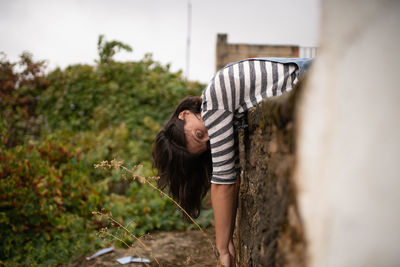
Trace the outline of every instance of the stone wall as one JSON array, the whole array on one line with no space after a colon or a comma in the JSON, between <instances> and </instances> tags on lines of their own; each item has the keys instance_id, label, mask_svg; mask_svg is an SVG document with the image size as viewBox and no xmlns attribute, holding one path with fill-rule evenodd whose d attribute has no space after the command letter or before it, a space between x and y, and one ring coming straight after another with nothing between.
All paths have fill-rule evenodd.
<instances>
[{"instance_id":1,"label":"stone wall","mask_svg":"<svg viewBox=\"0 0 400 267\"><path fill-rule=\"evenodd\" d=\"M302 225L297 208L296 191L292 178L292 174L295 162L294 151L295 147L294 140L295 127L294 114L295 105L299 91L297 87L294 92L266 100L248 112L248 127L240 133L240 149L242 172L235 237L237 252L237 266L287 266L300 267L305 265L305 245Z\"/></svg>"}]
</instances>

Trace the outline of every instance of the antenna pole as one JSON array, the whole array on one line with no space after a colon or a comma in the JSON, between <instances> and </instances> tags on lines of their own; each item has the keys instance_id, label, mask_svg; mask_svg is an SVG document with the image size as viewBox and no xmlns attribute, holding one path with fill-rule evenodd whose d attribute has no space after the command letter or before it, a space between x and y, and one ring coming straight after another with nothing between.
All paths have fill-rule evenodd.
<instances>
[{"instance_id":1,"label":"antenna pole","mask_svg":"<svg viewBox=\"0 0 400 267\"><path fill-rule=\"evenodd\" d=\"M187 20L188 18L187 27L187 34L186 53L186 78L188 81L189 77L189 73L190 59L190 54L191 36L191 9L192 9L191 5L191 1L189 0L188 3L188 15Z\"/></svg>"}]
</instances>

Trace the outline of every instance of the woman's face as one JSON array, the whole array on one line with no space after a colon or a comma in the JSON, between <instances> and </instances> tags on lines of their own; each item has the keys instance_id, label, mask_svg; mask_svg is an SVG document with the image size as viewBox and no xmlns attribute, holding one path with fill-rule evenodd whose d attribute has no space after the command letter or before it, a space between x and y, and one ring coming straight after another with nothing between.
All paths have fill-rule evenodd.
<instances>
[{"instance_id":1,"label":"woman's face","mask_svg":"<svg viewBox=\"0 0 400 267\"><path fill-rule=\"evenodd\" d=\"M203 122L200 114L196 114L188 110L183 110L179 115L179 119L184 120L185 122L184 128L187 146L188 151L193 154L201 154L207 150L208 146L209 137L207 131Z\"/></svg>"}]
</instances>

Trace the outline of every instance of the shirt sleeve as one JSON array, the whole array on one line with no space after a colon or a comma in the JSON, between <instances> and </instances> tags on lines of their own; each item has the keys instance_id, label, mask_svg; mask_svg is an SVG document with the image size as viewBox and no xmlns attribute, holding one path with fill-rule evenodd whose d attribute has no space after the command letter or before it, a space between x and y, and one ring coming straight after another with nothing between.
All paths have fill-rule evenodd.
<instances>
[{"instance_id":1,"label":"shirt sleeve","mask_svg":"<svg viewBox=\"0 0 400 267\"><path fill-rule=\"evenodd\" d=\"M233 115L231 111L220 109L206 111L202 113L203 121L207 129L210 140L212 163L213 167L211 183L220 184L232 184L236 182L235 157L235 141L233 123Z\"/></svg>"}]
</instances>

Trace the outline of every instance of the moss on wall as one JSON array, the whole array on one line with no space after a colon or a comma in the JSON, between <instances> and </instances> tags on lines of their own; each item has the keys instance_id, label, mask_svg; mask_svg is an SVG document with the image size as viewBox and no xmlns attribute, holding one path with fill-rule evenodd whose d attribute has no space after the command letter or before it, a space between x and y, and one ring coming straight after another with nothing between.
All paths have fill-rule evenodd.
<instances>
[{"instance_id":1,"label":"moss on wall","mask_svg":"<svg viewBox=\"0 0 400 267\"><path fill-rule=\"evenodd\" d=\"M248 127L240 133L240 152L242 172L241 179L235 237L237 252L237 266L305 266L305 242L303 236L303 229L297 208L295 187L292 178L295 161L294 155L295 145L294 140L295 128L294 113L300 86L292 92L278 97L269 98L254 108L250 109L247 116L248 122Z\"/></svg>"}]
</instances>

